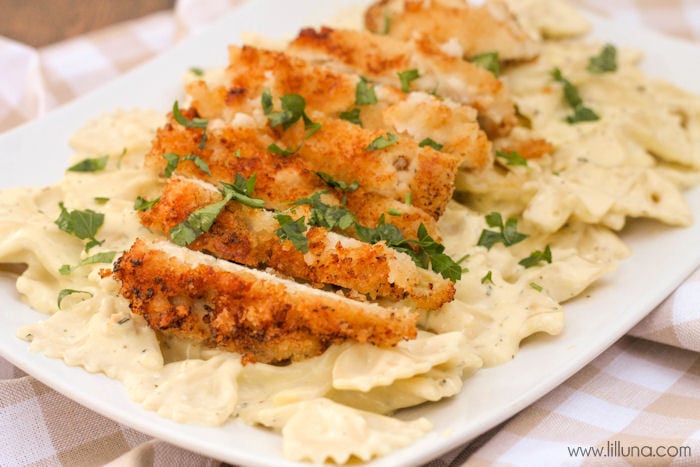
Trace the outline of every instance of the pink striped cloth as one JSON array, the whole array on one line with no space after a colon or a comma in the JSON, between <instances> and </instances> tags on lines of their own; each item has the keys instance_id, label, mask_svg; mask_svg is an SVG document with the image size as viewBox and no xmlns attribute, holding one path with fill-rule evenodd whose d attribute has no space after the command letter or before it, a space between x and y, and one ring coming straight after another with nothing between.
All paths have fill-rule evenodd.
<instances>
[{"instance_id":1,"label":"pink striped cloth","mask_svg":"<svg viewBox=\"0 0 700 467\"><path fill-rule=\"evenodd\" d=\"M673 294L632 331L574 376L528 408L471 443L430 462L429 466L480 465L700 465L700 271L693 273ZM103 83L172 46L179 39L198 30L239 4L240 0L179 0L174 11L159 13L37 50L0 37L0 132L33 119ZM219 465L218 460L210 459L147 436L95 414L26 375L0 357L0 434L4 443L0 451L0 465L179 465ZM616 20L654 29L700 43L700 2L693 0L571 0L575 4Z\"/></svg>"}]
</instances>

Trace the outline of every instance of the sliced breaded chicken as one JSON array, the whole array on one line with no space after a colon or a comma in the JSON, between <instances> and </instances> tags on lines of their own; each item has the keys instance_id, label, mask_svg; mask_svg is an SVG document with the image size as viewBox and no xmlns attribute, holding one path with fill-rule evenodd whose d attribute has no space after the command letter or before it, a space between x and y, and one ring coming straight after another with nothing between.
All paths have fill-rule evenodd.
<instances>
[{"instance_id":1,"label":"sliced breaded chicken","mask_svg":"<svg viewBox=\"0 0 700 467\"><path fill-rule=\"evenodd\" d=\"M329 284L353 290L371 298L384 297L394 300L407 300L418 308L436 309L453 298L454 292L453 283L432 272L418 267L409 256L388 247L382 242L373 245L317 227L310 227L304 234L308 241L308 252L303 253L288 240L281 241L275 233L280 227L271 211L252 208L233 201L219 214L210 230L190 244L190 248L207 253L219 258L258 268L270 267L284 275L319 285ZM143 226L167 233L196 210L222 200L222 194L213 186L197 180L175 177L168 181L158 202L149 210L139 213ZM303 215L308 219L308 211L298 207L291 215L295 218Z\"/></svg>"},{"instance_id":2,"label":"sliced breaded chicken","mask_svg":"<svg viewBox=\"0 0 700 467\"><path fill-rule=\"evenodd\" d=\"M297 361L320 354L330 345L350 339L389 348L402 340L415 338L417 314L403 308L387 308L371 303L361 302L303 285L260 271L247 268L165 242L147 243L138 239L115 263L114 276L121 284L120 292L129 302L133 312L143 316L150 327L164 333L214 345L243 354L244 362L275 362Z\"/></svg>"},{"instance_id":3,"label":"sliced breaded chicken","mask_svg":"<svg viewBox=\"0 0 700 467\"><path fill-rule=\"evenodd\" d=\"M324 27L318 30L308 28L302 30L299 35L288 47L287 52L316 64L324 65L342 72L357 73L371 80L397 87L402 85L399 74L416 70L418 74L416 78L406 83L410 89L433 93L476 108L479 113L479 122L490 137L506 135L517 122L514 105L506 88L492 73L471 63L447 54L430 38L423 35L407 41L385 36L379 36L366 31L338 30Z\"/></svg>"},{"instance_id":4,"label":"sliced breaded chicken","mask_svg":"<svg viewBox=\"0 0 700 467\"><path fill-rule=\"evenodd\" d=\"M442 44L455 39L461 47L465 59L482 53L497 52L501 60L531 60L539 54L540 44L526 33L506 4L499 0L488 0L482 5L472 5L467 1L458 1L432 0L428 2L421 0L381 0L368 7L365 16L365 25L370 31L408 41L417 32L430 36L434 41Z\"/></svg>"},{"instance_id":5,"label":"sliced breaded chicken","mask_svg":"<svg viewBox=\"0 0 700 467\"><path fill-rule=\"evenodd\" d=\"M423 92L406 93L397 88L379 85L374 88L377 102L371 105L356 105L356 88L360 80L359 76L332 71L326 67L313 65L303 60L278 51L271 51L248 46L230 46L229 50L230 64L227 73L228 87L211 88L203 81L195 81L189 84L188 92L192 99L192 105L203 118L221 118L225 121L232 121L237 113L260 114L259 99L264 89L268 88L275 99L288 94L298 94L305 99L307 113L321 112L326 117L336 118L353 111L357 111L357 122L364 128L404 133L419 142L429 138L442 146L442 151L462 157L462 167L482 169L491 163L490 143L476 121L477 113L473 108L448 99L441 99Z\"/></svg>"},{"instance_id":6,"label":"sliced breaded chicken","mask_svg":"<svg viewBox=\"0 0 700 467\"><path fill-rule=\"evenodd\" d=\"M312 116L322 127L311 137L306 137L302 121L282 134L280 138L286 147L299 147L298 156L306 167L314 171L322 171L337 179L357 181L367 191L398 200L405 200L410 193L413 206L422 209L438 220L452 196L455 176L462 158L426 146L422 147L412 138L379 130L369 130L343 120L317 116Z\"/></svg>"},{"instance_id":7,"label":"sliced breaded chicken","mask_svg":"<svg viewBox=\"0 0 700 467\"><path fill-rule=\"evenodd\" d=\"M314 171L324 171L323 167L311 170L300 156L282 156L270 153L268 147L273 140L268 134L256 127L236 126L221 126L217 129L208 129L206 144L201 149L202 130L197 128L184 128L173 120L158 130L151 149L146 157L146 166L157 173L163 173L167 166L164 154L175 154L181 156L194 155L206 162L211 175L206 174L191 160L180 160L173 173L201 179L213 184L220 182L233 183L236 173L248 178L256 174L255 197L263 199L269 208L284 210L288 208L290 202L307 197L318 191L329 191L325 198L328 204L339 205L343 196L347 198L348 205L363 225L375 227L381 215L390 211L401 210L401 216L393 216L389 221L401 230L406 238L415 238L420 223L424 224L433 238L438 238L434 215L415 203L409 206L402 202L406 198L389 197L370 192L363 187L351 193L336 194ZM197 116L190 109L182 112L189 118ZM356 179L347 179L348 184Z\"/></svg>"}]
</instances>

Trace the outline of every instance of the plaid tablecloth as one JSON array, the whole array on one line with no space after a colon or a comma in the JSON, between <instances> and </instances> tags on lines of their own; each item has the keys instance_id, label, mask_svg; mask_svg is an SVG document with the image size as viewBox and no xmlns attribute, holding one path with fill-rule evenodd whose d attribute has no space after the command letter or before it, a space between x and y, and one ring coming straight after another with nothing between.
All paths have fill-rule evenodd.
<instances>
[{"instance_id":1,"label":"plaid tablecloth","mask_svg":"<svg viewBox=\"0 0 700 467\"><path fill-rule=\"evenodd\" d=\"M468 465L700 465L700 270L693 274L637 327L573 377L528 408L475 441L432 461L429 466ZM180 0L174 11L159 13L37 50L0 37L0 132L37 117L107 81L160 52L237 6L240 0ZM220 465L215 461L157 440L95 414L31 378L0 358L0 465L123 465ZM577 4L605 16L700 42L700 2L693 0L571 0ZM581 451L589 447L603 448L600 456Z\"/></svg>"}]
</instances>

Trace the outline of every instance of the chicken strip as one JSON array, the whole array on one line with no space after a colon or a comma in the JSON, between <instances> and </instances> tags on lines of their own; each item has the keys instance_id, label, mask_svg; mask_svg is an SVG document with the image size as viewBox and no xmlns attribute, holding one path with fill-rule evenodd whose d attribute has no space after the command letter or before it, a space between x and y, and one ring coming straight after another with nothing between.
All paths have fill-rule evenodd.
<instances>
[{"instance_id":1,"label":"chicken strip","mask_svg":"<svg viewBox=\"0 0 700 467\"><path fill-rule=\"evenodd\" d=\"M404 86L410 89L433 93L476 108L479 113L478 121L490 137L506 135L517 122L514 105L506 88L492 73L476 65L445 53L438 45L427 36L418 36L408 41L357 30L337 30L324 27L318 30L308 28L301 31L299 35L288 47L287 52L316 64L327 66L341 72L357 73L371 80L396 87Z\"/></svg>"},{"instance_id":2,"label":"chicken strip","mask_svg":"<svg viewBox=\"0 0 700 467\"><path fill-rule=\"evenodd\" d=\"M178 156L178 162L172 173L201 179L215 185L220 182L233 183L236 173L248 178L256 173L255 197L265 200L266 208L283 210L288 208L290 202L307 197L318 191L329 191L326 197L326 203L338 205L345 196L349 207L363 225L375 227L381 216L391 212L401 211L401 216L391 216L390 222L400 229L406 238L415 238L419 225L423 223L432 237L438 239L435 217L414 203L407 205L399 195L389 197L369 192L363 186L352 192L339 193L322 180L316 172L307 167L303 159L297 156L286 157L271 153L268 148L273 140L268 134L254 126L220 126L207 130L206 144L200 149L203 130L198 128L186 128L173 120L158 130L150 151L146 157L146 167L161 175L169 165L164 155L171 154ZM182 160L189 155L196 156L206 163L210 175L197 166L193 160ZM192 110L186 110L182 113L189 118L194 118L198 115ZM323 171L324 167L316 167L317 171ZM356 179L349 179L347 183L352 183Z\"/></svg>"},{"instance_id":3,"label":"chicken strip","mask_svg":"<svg viewBox=\"0 0 700 467\"><path fill-rule=\"evenodd\" d=\"M496 52L501 60L531 60L539 54L540 44L525 32L505 3L499 0L490 0L481 5L472 5L466 1L431 0L429 3L422 0L381 0L368 7L365 16L365 24L368 30L403 40L410 40L416 32L427 35L440 44L456 40L463 52L464 58L470 58L483 53Z\"/></svg>"},{"instance_id":4,"label":"chicken strip","mask_svg":"<svg viewBox=\"0 0 700 467\"><path fill-rule=\"evenodd\" d=\"M114 276L121 284L120 292L130 303L131 311L144 317L150 327L163 333L204 343L242 354L244 362L276 363L301 360L320 354L329 346L349 339L388 348L403 340L415 338L417 314L405 308L387 308L371 303L361 302L303 285L260 271L247 268L165 242L147 243L138 239L114 264Z\"/></svg>"},{"instance_id":5,"label":"chicken strip","mask_svg":"<svg viewBox=\"0 0 700 467\"><path fill-rule=\"evenodd\" d=\"M281 241L275 232L281 227L271 211L252 208L232 200L217 217L209 232L203 234L188 246L192 249L207 253L219 258L258 268L270 267L287 276L320 285L329 284L353 290L371 298L384 297L394 300L405 300L413 306L424 309L436 309L453 298L455 285L434 272L419 268L409 256L387 246L383 241L373 245L340 235L320 227L311 227L303 234L308 242L308 252L302 252L289 240ZM149 210L138 213L143 225L167 234L196 210L220 201L223 195L214 187L198 180L174 177L168 181L158 202ZM308 209L298 207L292 217L309 216Z\"/></svg>"},{"instance_id":6,"label":"chicken strip","mask_svg":"<svg viewBox=\"0 0 700 467\"><path fill-rule=\"evenodd\" d=\"M421 92L406 93L392 86L377 86L373 89L378 100L373 105L358 105L356 101L356 90L361 80L359 76L335 72L325 67L312 65L305 61L281 52L264 50L248 46L230 46L229 50L230 64L226 74L230 87L211 88L203 81L192 82L188 87L188 93L192 98L192 105L203 118L221 118L225 121L232 121L238 112L253 114L260 110L259 97L267 87L273 96L279 97L290 94L296 94L304 97L307 113L321 112L326 117L349 119L349 113L357 112L354 122L369 130L382 130L405 134L420 142L428 138L442 146L441 151L461 157L463 167L482 169L491 163L490 143L476 121L477 114L473 108Z\"/></svg>"}]
</instances>

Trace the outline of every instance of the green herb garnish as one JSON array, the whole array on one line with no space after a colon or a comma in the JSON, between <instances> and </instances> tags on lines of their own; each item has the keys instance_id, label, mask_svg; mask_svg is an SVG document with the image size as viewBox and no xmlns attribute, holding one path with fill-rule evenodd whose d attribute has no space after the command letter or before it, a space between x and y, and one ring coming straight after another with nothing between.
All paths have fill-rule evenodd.
<instances>
[{"instance_id":1,"label":"green herb garnish","mask_svg":"<svg viewBox=\"0 0 700 467\"><path fill-rule=\"evenodd\" d=\"M271 143L267 148L268 152L278 155L285 156L290 156L295 154L301 149L302 145L301 143L294 149L284 149L280 147L275 143Z\"/></svg>"},{"instance_id":2,"label":"green herb garnish","mask_svg":"<svg viewBox=\"0 0 700 467\"><path fill-rule=\"evenodd\" d=\"M146 211L151 209L160 199L160 197L158 197L150 201L149 201L142 197L138 195L134 203L133 209L137 211Z\"/></svg>"},{"instance_id":3,"label":"green herb garnish","mask_svg":"<svg viewBox=\"0 0 700 467\"><path fill-rule=\"evenodd\" d=\"M348 184L347 182L340 180L335 179L333 176L324 172L315 172L318 177L328 185L333 188L336 188L344 192L353 192L357 190L360 186L358 181L354 181Z\"/></svg>"},{"instance_id":4,"label":"green herb garnish","mask_svg":"<svg viewBox=\"0 0 700 467\"><path fill-rule=\"evenodd\" d=\"M188 128L195 128L206 129L208 124L208 120L199 118L188 119L183 116L179 108L178 101L175 101L172 110L174 119L181 125Z\"/></svg>"},{"instance_id":5,"label":"green herb garnish","mask_svg":"<svg viewBox=\"0 0 700 467\"><path fill-rule=\"evenodd\" d=\"M166 160L166 167L164 170L164 175L166 178L170 178L177 167L179 163L179 155L172 153L166 153L161 156Z\"/></svg>"},{"instance_id":6,"label":"green herb garnish","mask_svg":"<svg viewBox=\"0 0 700 467\"><path fill-rule=\"evenodd\" d=\"M66 264L62 265L59 269L60 274L65 275L69 274L76 269L80 267L92 264L107 263L111 263L113 260L117 252L113 251L106 252L102 252L88 257L80 261L78 265L72 266Z\"/></svg>"},{"instance_id":7,"label":"green herb garnish","mask_svg":"<svg viewBox=\"0 0 700 467\"><path fill-rule=\"evenodd\" d=\"M383 135L376 138L364 149L367 151L378 150L386 148L398 142L397 136L391 133L387 133L386 136Z\"/></svg>"},{"instance_id":8,"label":"green herb garnish","mask_svg":"<svg viewBox=\"0 0 700 467\"><path fill-rule=\"evenodd\" d=\"M377 99L373 85L371 85L367 79L361 76L359 81L356 86L355 103L356 106L365 105L371 105L377 103Z\"/></svg>"},{"instance_id":9,"label":"green herb garnish","mask_svg":"<svg viewBox=\"0 0 700 467\"><path fill-rule=\"evenodd\" d=\"M489 71L497 77L500 75L500 69L499 56L498 52L494 51L480 54L473 56L470 61L474 64L485 69Z\"/></svg>"},{"instance_id":10,"label":"green herb garnish","mask_svg":"<svg viewBox=\"0 0 700 467\"><path fill-rule=\"evenodd\" d=\"M110 199L111 198L105 197L94 197L93 199L96 204L103 205L107 203Z\"/></svg>"},{"instance_id":11,"label":"green herb garnish","mask_svg":"<svg viewBox=\"0 0 700 467\"><path fill-rule=\"evenodd\" d=\"M348 121L361 127L363 126L362 122L360 118L360 110L361 109L357 108L352 109L352 110L340 113L339 118Z\"/></svg>"},{"instance_id":12,"label":"green herb garnish","mask_svg":"<svg viewBox=\"0 0 700 467\"><path fill-rule=\"evenodd\" d=\"M204 75L204 71L202 68L196 67L192 67L188 70L194 75L200 77Z\"/></svg>"},{"instance_id":13,"label":"green herb garnish","mask_svg":"<svg viewBox=\"0 0 700 467\"><path fill-rule=\"evenodd\" d=\"M402 212L400 210L393 208L389 208L387 211L388 214L392 216L402 216Z\"/></svg>"},{"instance_id":14,"label":"green herb garnish","mask_svg":"<svg viewBox=\"0 0 700 467\"><path fill-rule=\"evenodd\" d=\"M84 159L77 163L67 169L68 171L77 172L95 172L103 170L106 168L109 159L109 155L107 155L97 158L88 158Z\"/></svg>"},{"instance_id":15,"label":"green herb garnish","mask_svg":"<svg viewBox=\"0 0 700 467\"><path fill-rule=\"evenodd\" d=\"M64 298L70 295L79 293L86 294L90 295L91 298L93 295L91 292L72 289L62 289L59 293L57 299L57 305L60 310L61 308L61 304Z\"/></svg>"},{"instance_id":16,"label":"green herb garnish","mask_svg":"<svg viewBox=\"0 0 700 467\"><path fill-rule=\"evenodd\" d=\"M423 140L419 142L419 147L423 147L428 146L434 149L439 151L443 149L443 145L438 143L432 139L428 137L423 139Z\"/></svg>"},{"instance_id":17,"label":"green herb garnish","mask_svg":"<svg viewBox=\"0 0 700 467\"><path fill-rule=\"evenodd\" d=\"M85 247L85 251L89 251L93 247L104 243L95 239L95 235L104 222L104 214L93 211L89 209L80 211L80 210L67 211L62 201L59 205L61 211L58 218L54 222L61 230L82 240L89 240Z\"/></svg>"},{"instance_id":18,"label":"green herb garnish","mask_svg":"<svg viewBox=\"0 0 700 467\"><path fill-rule=\"evenodd\" d=\"M401 84L401 88L403 92L408 93L410 92L410 83L415 80L419 78L419 71L416 69L411 69L400 72L397 72Z\"/></svg>"},{"instance_id":19,"label":"green herb garnish","mask_svg":"<svg viewBox=\"0 0 700 467\"><path fill-rule=\"evenodd\" d=\"M303 253L308 253L308 240L304 234L307 229L305 222L305 218L302 216L295 220L291 216L280 213L276 213L275 218L281 227L274 232L282 240L289 240L297 250Z\"/></svg>"},{"instance_id":20,"label":"green herb garnish","mask_svg":"<svg viewBox=\"0 0 700 467\"><path fill-rule=\"evenodd\" d=\"M483 246L489 249L495 244L501 242L506 246L510 246L514 244L518 243L529 236L517 231L517 219L513 218L509 218L504 225L501 214L496 212L493 212L485 216L487 224L491 227L498 228L499 231L488 230L486 229L483 230L477 243L478 246Z\"/></svg>"},{"instance_id":21,"label":"green herb garnish","mask_svg":"<svg viewBox=\"0 0 700 467\"><path fill-rule=\"evenodd\" d=\"M618 69L617 62L617 49L611 44L606 44L598 55L591 57L588 64L587 69L590 73L600 74L610 72L614 72Z\"/></svg>"},{"instance_id":22,"label":"green herb garnish","mask_svg":"<svg viewBox=\"0 0 700 467\"><path fill-rule=\"evenodd\" d=\"M552 256L551 251L549 246L545 246L547 247L542 251L537 250L531 253L531 255L523 259L517 263L527 268L533 267L544 261L550 264L552 261Z\"/></svg>"},{"instance_id":23,"label":"green herb garnish","mask_svg":"<svg viewBox=\"0 0 700 467\"><path fill-rule=\"evenodd\" d=\"M500 151L496 150L496 157L504 159L506 161L506 165L513 166L527 166L527 159L523 157L520 153L514 150L509 152Z\"/></svg>"},{"instance_id":24,"label":"green herb garnish","mask_svg":"<svg viewBox=\"0 0 700 467\"><path fill-rule=\"evenodd\" d=\"M254 173L247 179L240 174L236 174L233 184L222 183L224 197L237 201L247 206L254 208L264 208L264 200L252 197L256 182L256 173Z\"/></svg>"},{"instance_id":25,"label":"green herb garnish","mask_svg":"<svg viewBox=\"0 0 700 467\"><path fill-rule=\"evenodd\" d=\"M207 162L202 159L198 156L193 154L190 154L183 157L182 158L183 161L188 160L193 161L196 167L207 175L212 176Z\"/></svg>"},{"instance_id":26,"label":"green herb garnish","mask_svg":"<svg viewBox=\"0 0 700 467\"><path fill-rule=\"evenodd\" d=\"M488 273L481 278L481 282L482 284L486 284L488 282L492 284L494 284L492 278L492 271L489 270Z\"/></svg>"},{"instance_id":27,"label":"green herb garnish","mask_svg":"<svg viewBox=\"0 0 700 467\"><path fill-rule=\"evenodd\" d=\"M565 121L570 124L575 124L575 123L599 120L600 117L591 109L585 106L584 105L578 90L570 81L563 77L563 76L559 68L555 68L551 73L553 79L563 85L564 97L569 106L573 109L574 113L566 117Z\"/></svg>"},{"instance_id":28,"label":"green herb garnish","mask_svg":"<svg viewBox=\"0 0 700 467\"><path fill-rule=\"evenodd\" d=\"M356 223L356 218L346 207L340 206L328 205L321 200L321 195L326 192L317 192L309 197L296 200L292 204L296 206L307 205L311 206L311 210L308 221L309 226L316 226L331 230L337 228L345 230Z\"/></svg>"},{"instance_id":29,"label":"green herb garnish","mask_svg":"<svg viewBox=\"0 0 700 467\"><path fill-rule=\"evenodd\" d=\"M529 285L530 287L539 292L541 292L543 291L543 287L540 285L534 282L531 282Z\"/></svg>"}]
</instances>

